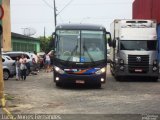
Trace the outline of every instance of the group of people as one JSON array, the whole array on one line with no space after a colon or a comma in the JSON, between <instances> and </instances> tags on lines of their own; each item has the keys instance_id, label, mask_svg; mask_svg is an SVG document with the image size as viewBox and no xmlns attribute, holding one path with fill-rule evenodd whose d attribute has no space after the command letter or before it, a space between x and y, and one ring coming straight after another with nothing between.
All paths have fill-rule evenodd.
<instances>
[{"instance_id":1,"label":"group of people","mask_svg":"<svg viewBox=\"0 0 160 120\"><path fill-rule=\"evenodd\" d=\"M16 80L21 80L19 79L26 80L26 76L27 66L28 62L27 64L27 59L23 54L19 59L17 56L16 61Z\"/></svg>"},{"instance_id":2,"label":"group of people","mask_svg":"<svg viewBox=\"0 0 160 120\"><path fill-rule=\"evenodd\" d=\"M26 80L26 78L27 74L26 76L27 69L30 69L29 63L27 62L27 58L23 55L22 54L20 58L17 57L16 60L16 80L21 80L19 79ZM54 52L53 51L49 51L51 52L45 54L43 58L43 62L45 70L45 72L49 72L52 71L51 63L52 61L51 62L51 57L54 56ZM39 73L39 69L38 64L39 59L36 53L34 51L34 55L32 61L34 69L34 71L38 71ZM89 50L94 51L99 51L99 50L98 46L97 48L95 44L91 44L90 48L89 49Z\"/></svg>"},{"instance_id":3,"label":"group of people","mask_svg":"<svg viewBox=\"0 0 160 120\"><path fill-rule=\"evenodd\" d=\"M18 56L16 59L16 80L26 80L27 72L27 68L30 72L30 62L29 64L25 55L21 55L20 59ZM51 58L53 55L53 51L50 51L50 52L44 55L43 59L42 63L43 61L45 72L49 72L52 71L51 62L52 64ZM38 55L36 55L38 54L34 52L33 56L32 54L33 71L32 70L33 74L39 72L40 67L39 65L40 59Z\"/></svg>"}]
</instances>

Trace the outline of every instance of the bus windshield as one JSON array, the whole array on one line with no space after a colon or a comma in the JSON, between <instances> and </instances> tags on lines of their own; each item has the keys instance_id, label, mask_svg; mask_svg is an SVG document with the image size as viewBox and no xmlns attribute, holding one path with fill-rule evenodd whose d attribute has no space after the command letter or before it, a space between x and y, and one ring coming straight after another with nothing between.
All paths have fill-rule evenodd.
<instances>
[{"instance_id":1,"label":"bus windshield","mask_svg":"<svg viewBox=\"0 0 160 120\"><path fill-rule=\"evenodd\" d=\"M81 30L57 30L56 33L56 46L55 53L56 51L55 58L65 61L76 62L95 62L103 60L105 60L106 56L105 55L105 32L103 31L99 31Z\"/></svg>"}]
</instances>

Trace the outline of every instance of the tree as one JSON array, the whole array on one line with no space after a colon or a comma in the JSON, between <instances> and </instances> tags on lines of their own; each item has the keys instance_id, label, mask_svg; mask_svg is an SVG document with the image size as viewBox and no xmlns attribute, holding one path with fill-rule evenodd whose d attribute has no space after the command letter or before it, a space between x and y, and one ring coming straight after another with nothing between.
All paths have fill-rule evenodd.
<instances>
[{"instance_id":1,"label":"tree","mask_svg":"<svg viewBox=\"0 0 160 120\"><path fill-rule=\"evenodd\" d=\"M50 50L53 50L53 47L52 42L53 44L52 37L50 36L45 38L41 36L39 38L40 40L40 44L41 50L48 53Z\"/></svg>"}]
</instances>

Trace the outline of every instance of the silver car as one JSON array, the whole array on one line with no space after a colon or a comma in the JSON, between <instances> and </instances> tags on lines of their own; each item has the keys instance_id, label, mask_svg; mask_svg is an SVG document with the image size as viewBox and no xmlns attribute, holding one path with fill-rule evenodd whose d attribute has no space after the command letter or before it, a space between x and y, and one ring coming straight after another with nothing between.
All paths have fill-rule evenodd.
<instances>
[{"instance_id":1,"label":"silver car","mask_svg":"<svg viewBox=\"0 0 160 120\"><path fill-rule=\"evenodd\" d=\"M22 54L23 55L27 58L27 63L30 63L28 64L27 65L27 69L26 74L29 75L29 73L33 70L33 66L32 59L33 59L32 54L28 52L16 51L14 51L10 52L6 52L1 54L9 56L14 60L16 60L17 57L20 58Z\"/></svg>"},{"instance_id":2,"label":"silver car","mask_svg":"<svg viewBox=\"0 0 160 120\"><path fill-rule=\"evenodd\" d=\"M3 70L3 76L4 80L8 80L10 76L11 77L14 76L16 74L15 61L16 60L12 60L9 56L3 55L2 54L2 58Z\"/></svg>"}]
</instances>

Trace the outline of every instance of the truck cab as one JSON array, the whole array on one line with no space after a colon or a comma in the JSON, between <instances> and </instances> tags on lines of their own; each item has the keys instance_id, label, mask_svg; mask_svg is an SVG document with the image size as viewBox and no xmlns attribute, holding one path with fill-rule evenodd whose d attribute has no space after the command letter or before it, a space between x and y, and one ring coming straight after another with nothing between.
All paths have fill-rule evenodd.
<instances>
[{"instance_id":1,"label":"truck cab","mask_svg":"<svg viewBox=\"0 0 160 120\"><path fill-rule=\"evenodd\" d=\"M112 39L109 43L111 47L111 52L110 56L111 60L110 65L110 69L111 73L115 76L118 81L119 78L119 81L122 77L129 76L136 76L149 77L155 80L159 79L158 78L159 70L157 57L158 49L158 44L156 30L156 22L153 20L136 20L132 19L134 20L114 20L114 21L111 25L111 33Z\"/></svg>"}]
</instances>

